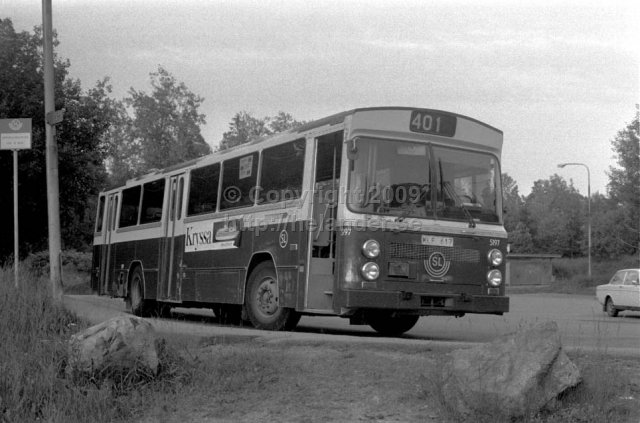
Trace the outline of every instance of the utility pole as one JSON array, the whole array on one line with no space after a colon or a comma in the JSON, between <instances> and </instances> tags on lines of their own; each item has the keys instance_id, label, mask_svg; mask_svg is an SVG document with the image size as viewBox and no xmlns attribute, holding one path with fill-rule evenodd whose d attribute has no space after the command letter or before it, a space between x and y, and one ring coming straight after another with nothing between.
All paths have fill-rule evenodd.
<instances>
[{"instance_id":1,"label":"utility pole","mask_svg":"<svg viewBox=\"0 0 640 423\"><path fill-rule=\"evenodd\" d=\"M50 278L53 300L59 303L62 299L61 266L61 232L60 227L59 204L58 150L55 138L55 126L57 122L55 118L54 79L52 12L51 0L42 0L43 18L44 79L44 93L46 141L46 166L48 217Z\"/></svg>"}]
</instances>

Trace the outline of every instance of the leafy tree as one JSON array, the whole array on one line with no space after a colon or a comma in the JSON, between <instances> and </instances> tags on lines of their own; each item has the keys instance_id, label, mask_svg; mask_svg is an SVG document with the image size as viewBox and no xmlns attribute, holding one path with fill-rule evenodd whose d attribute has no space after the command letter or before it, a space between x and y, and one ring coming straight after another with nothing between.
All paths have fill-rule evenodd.
<instances>
[{"instance_id":1,"label":"leafy tree","mask_svg":"<svg viewBox=\"0 0 640 423\"><path fill-rule=\"evenodd\" d=\"M236 113L229 124L229 131L225 132L221 141L218 147L219 151L234 147L263 137L298 127L305 123L302 121L297 121L288 113L281 111L274 117L266 117L262 119L256 118L246 111L241 111Z\"/></svg>"},{"instance_id":2,"label":"leafy tree","mask_svg":"<svg viewBox=\"0 0 640 423\"><path fill-rule=\"evenodd\" d=\"M16 32L10 19L0 19L0 118L32 117L32 149L19 152L19 205L21 250L25 252L46 248L47 240L47 226L46 163L43 98L44 94L42 47L42 33L38 27L32 32ZM60 207L63 242L65 246L80 246L87 242L91 231L86 229L92 213L89 199L94 197L104 180L102 135L109 126L108 115L99 105L100 93L82 91L79 81L68 78L69 62L54 55L54 74L56 109L66 108L65 120L56 127L59 156ZM12 185L12 158L10 152L1 152L0 157L0 200L0 219L4 222L12 222L13 208L9 206L13 202ZM13 249L13 229L11 224L0 226L0 260L10 255ZM54 32L54 46L58 45Z\"/></svg>"},{"instance_id":3,"label":"leafy tree","mask_svg":"<svg viewBox=\"0 0 640 423\"><path fill-rule=\"evenodd\" d=\"M504 221L505 229L509 232L514 230L521 219L522 210L524 206L524 199L520 196L517 183L512 177L505 173L502 176L502 184L503 206L505 213Z\"/></svg>"},{"instance_id":4,"label":"leafy tree","mask_svg":"<svg viewBox=\"0 0 640 423\"><path fill-rule=\"evenodd\" d=\"M624 208L614 199L605 197L601 194L597 193L592 196L592 254L597 257L606 258L617 258L623 255L632 254L635 250L637 244L632 244L630 236L633 232L628 229L627 217Z\"/></svg>"},{"instance_id":5,"label":"leafy tree","mask_svg":"<svg viewBox=\"0 0 640 423\"><path fill-rule=\"evenodd\" d=\"M584 228L586 204L586 200L577 192L572 183L568 184L561 176L554 174L547 180L539 180L535 182L532 191L526 199L525 206L529 217L527 226L530 230L536 252L561 254L567 256L582 254L581 248L584 235Z\"/></svg>"},{"instance_id":6,"label":"leafy tree","mask_svg":"<svg viewBox=\"0 0 640 423\"><path fill-rule=\"evenodd\" d=\"M200 126L205 123L205 116L198 111L204 99L190 91L184 83L180 82L160 65L158 71L150 74L152 89L151 94L131 88L125 102L132 110L134 115L131 122L128 145L122 147L124 151L135 156L138 166L135 170L131 169L134 173L142 173L154 168L162 168L210 153L210 148L201 135ZM121 155L116 160L123 160Z\"/></svg>"},{"instance_id":7,"label":"leafy tree","mask_svg":"<svg viewBox=\"0 0 640 423\"><path fill-rule=\"evenodd\" d=\"M526 254L535 252L532 236L526 224L522 222L518 222L513 230L509 232L509 241L511 248L511 252L521 254Z\"/></svg>"},{"instance_id":8,"label":"leafy tree","mask_svg":"<svg viewBox=\"0 0 640 423\"><path fill-rule=\"evenodd\" d=\"M619 204L620 212L620 225L624 226L626 232L623 242L628 245L634 245L636 250L639 246L640 236L640 150L638 132L638 117L633 122L620 131L612 141L612 148L616 155L619 168L610 167L608 188L611 198Z\"/></svg>"}]
</instances>

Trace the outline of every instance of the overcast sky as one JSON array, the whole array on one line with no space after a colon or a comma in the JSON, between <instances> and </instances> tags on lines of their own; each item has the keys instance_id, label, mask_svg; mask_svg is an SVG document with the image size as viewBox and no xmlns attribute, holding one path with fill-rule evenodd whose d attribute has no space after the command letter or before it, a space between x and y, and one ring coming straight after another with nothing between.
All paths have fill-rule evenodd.
<instances>
[{"instance_id":1,"label":"overcast sky","mask_svg":"<svg viewBox=\"0 0 640 423\"><path fill-rule=\"evenodd\" d=\"M608 166L615 165L610 140L635 117L639 94L639 37L640 8L630 1L344 1L327 2L301 1L59 1L53 0L53 21L60 43L57 53L71 62L70 72L87 89L105 76L111 77L116 99L125 97L130 87L150 92L149 76L160 64L205 100L201 111L206 114L205 139L213 146L219 142L233 114L244 109L261 118L284 110L300 120L311 120L356 107L381 106L406 106L441 109L473 117L504 130L503 171L515 178L523 195L529 193L534 181L556 173L573 182L582 194L587 195L586 172L580 167L557 169L559 162L584 162L591 170L592 191L606 192ZM17 31L31 30L42 22L41 1L0 0L0 16L11 18Z\"/></svg>"}]
</instances>

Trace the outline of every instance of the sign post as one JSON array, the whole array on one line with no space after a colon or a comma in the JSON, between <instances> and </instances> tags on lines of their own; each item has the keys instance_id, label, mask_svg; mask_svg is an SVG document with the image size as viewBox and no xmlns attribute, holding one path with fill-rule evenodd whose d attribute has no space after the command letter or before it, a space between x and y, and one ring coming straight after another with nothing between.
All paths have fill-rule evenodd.
<instances>
[{"instance_id":1,"label":"sign post","mask_svg":"<svg viewBox=\"0 0 640 423\"><path fill-rule=\"evenodd\" d=\"M18 149L31 149L31 138L32 134L31 125L31 118L25 119L0 119L0 150L13 150L13 192L14 214L14 284L16 288L18 287L19 275L19 237L18 214Z\"/></svg>"}]
</instances>

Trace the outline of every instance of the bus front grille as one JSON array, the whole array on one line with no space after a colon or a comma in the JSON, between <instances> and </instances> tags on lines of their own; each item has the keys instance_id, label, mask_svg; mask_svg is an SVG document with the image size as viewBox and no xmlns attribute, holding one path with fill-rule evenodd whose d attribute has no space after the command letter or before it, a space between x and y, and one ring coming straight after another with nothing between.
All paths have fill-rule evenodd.
<instances>
[{"instance_id":1,"label":"bus front grille","mask_svg":"<svg viewBox=\"0 0 640 423\"><path fill-rule=\"evenodd\" d=\"M480 263L480 251L471 249L465 249L457 247L439 247L415 244L390 242L387 247L389 258L396 259L404 259L423 260L428 259L431 254L435 252L440 252L444 255L446 260L454 262Z\"/></svg>"}]
</instances>

